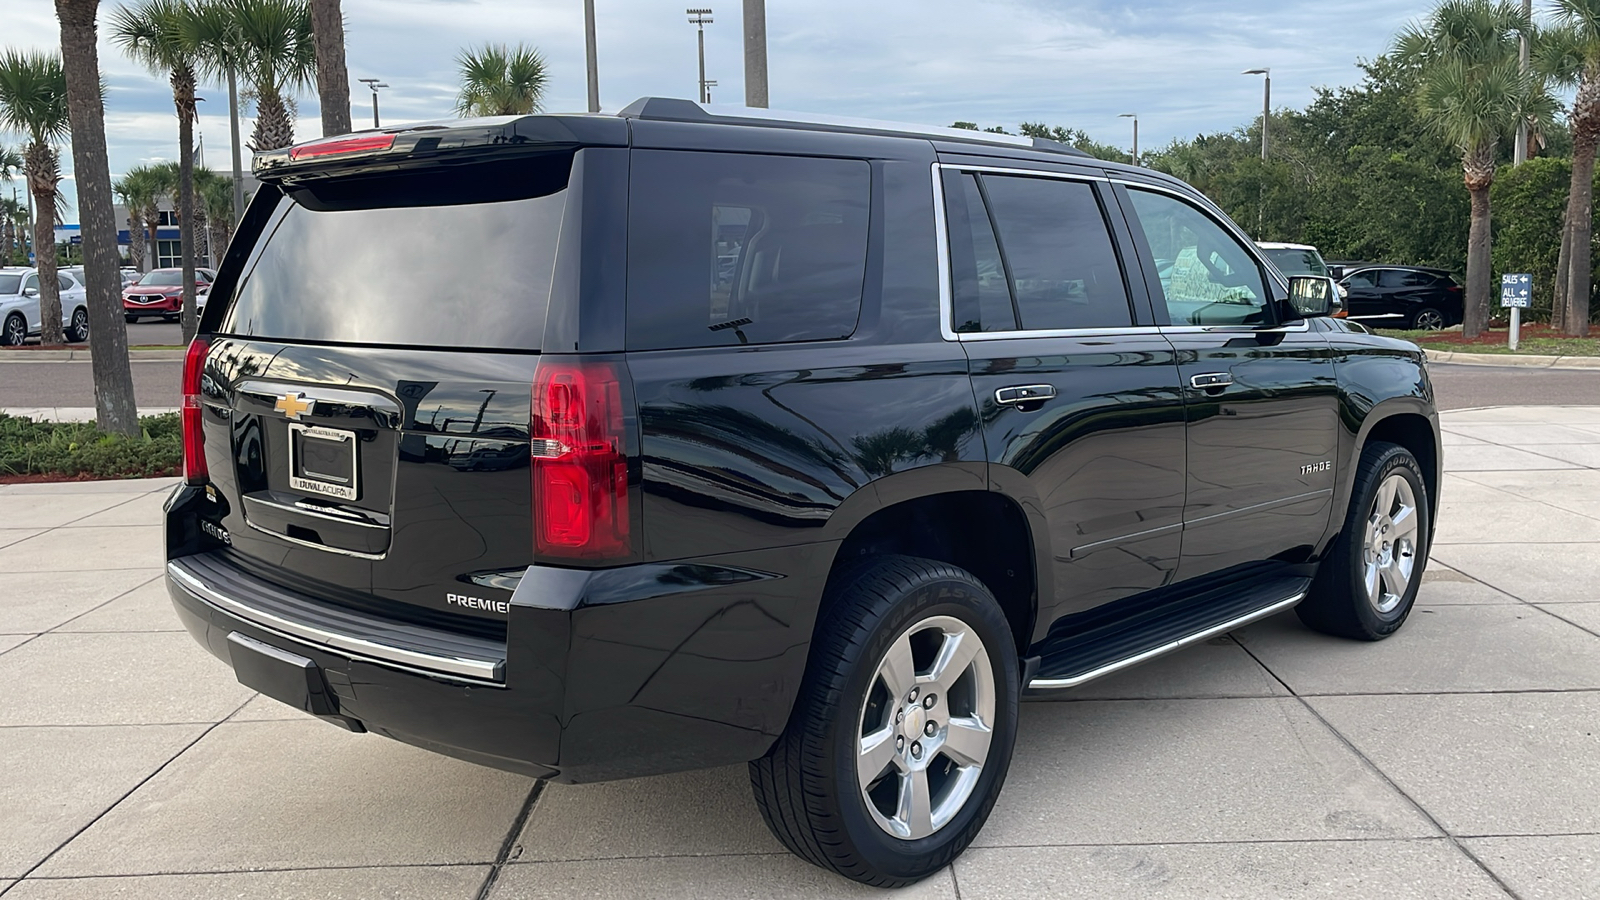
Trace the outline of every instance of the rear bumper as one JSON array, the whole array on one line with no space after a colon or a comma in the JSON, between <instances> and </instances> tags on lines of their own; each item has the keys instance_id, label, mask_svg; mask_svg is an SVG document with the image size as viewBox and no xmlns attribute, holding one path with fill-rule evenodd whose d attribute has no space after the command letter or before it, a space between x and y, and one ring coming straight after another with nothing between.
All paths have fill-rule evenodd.
<instances>
[{"instance_id":1,"label":"rear bumper","mask_svg":"<svg viewBox=\"0 0 1600 900\"><path fill-rule=\"evenodd\" d=\"M246 681L251 662L234 656L260 645L313 662L311 700L276 697L352 730L372 732L476 763L566 783L608 780L738 763L762 756L784 728L802 676L821 586L806 576L723 566L646 565L594 572L530 568L512 602L506 644L388 623L321 603L251 577L212 552L171 558L166 578L170 596L189 634ZM815 571L831 545L763 552L777 571Z\"/></svg>"}]
</instances>

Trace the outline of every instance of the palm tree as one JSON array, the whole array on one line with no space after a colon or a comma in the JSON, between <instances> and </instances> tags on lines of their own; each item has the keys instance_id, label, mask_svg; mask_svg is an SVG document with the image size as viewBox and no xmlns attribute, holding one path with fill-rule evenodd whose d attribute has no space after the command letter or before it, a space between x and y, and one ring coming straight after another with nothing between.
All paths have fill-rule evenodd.
<instances>
[{"instance_id":1,"label":"palm tree","mask_svg":"<svg viewBox=\"0 0 1600 900\"><path fill-rule=\"evenodd\" d=\"M33 243L39 276L42 325L41 343L58 344L66 342L62 324L54 229L60 173L56 142L67 138L70 132L66 82L59 55L8 50L0 58L0 126L24 134L29 139L24 154L26 176L36 211Z\"/></svg>"},{"instance_id":2,"label":"palm tree","mask_svg":"<svg viewBox=\"0 0 1600 900\"><path fill-rule=\"evenodd\" d=\"M1495 176L1496 144L1524 118L1551 115L1549 99L1537 97L1537 80L1519 70L1519 37L1533 37L1533 25L1518 4L1502 0L1445 0L1425 19L1402 30L1396 39L1395 54L1401 61L1419 65L1422 72L1418 100L1422 118L1432 131L1461 151L1465 185L1471 197L1471 219L1468 244L1464 328L1466 338L1474 339L1486 329L1489 313L1491 234L1490 188Z\"/></svg>"},{"instance_id":3,"label":"palm tree","mask_svg":"<svg viewBox=\"0 0 1600 900\"><path fill-rule=\"evenodd\" d=\"M10 197L0 197L0 266L11 264L13 248L17 246L18 222L27 214L23 204Z\"/></svg>"},{"instance_id":4,"label":"palm tree","mask_svg":"<svg viewBox=\"0 0 1600 900\"><path fill-rule=\"evenodd\" d=\"M520 43L513 47L491 43L475 49L465 49L456 57L462 84L455 107L461 116L525 115L540 110L547 83L546 64L536 49Z\"/></svg>"},{"instance_id":5,"label":"palm tree","mask_svg":"<svg viewBox=\"0 0 1600 900\"><path fill-rule=\"evenodd\" d=\"M112 206L102 91L97 52L96 21L99 0L55 0L61 30L62 56L83 242L92 363L99 430L131 436L140 434L127 348L126 328L121 319L120 282L117 276L116 228Z\"/></svg>"},{"instance_id":6,"label":"palm tree","mask_svg":"<svg viewBox=\"0 0 1600 900\"><path fill-rule=\"evenodd\" d=\"M177 217L181 224L194 221L193 151L193 126L196 115L196 64L205 51L195 41L196 30L193 23L198 8L189 0L144 0L140 5L119 7L111 16L110 37L131 58L157 75L166 75L172 88L179 129L179 154L177 186ZM180 229L180 264L182 268L181 326L184 342L191 340L196 330L195 269L194 241L188 227Z\"/></svg>"},{"instance_id":7,"label":"palm tree","mask_svg":"<svg viewBox=\"0 0 1600 900\"><path fill-rule=\"evenodd\" d=\"M348 133L352 130L351 117L351 98L346 64L344 31L340 0L310 0L316 59L316 78L324 137Z\"/></svg>"},{"instance_id":8,"label":"palm tree","mask_svg":"<svg viewBox=\"0 0 1600 900\"><path fill-rule=\"evenodd\" d=\"M25 162L19 149L0 144L0 183L13 186L15 177L25 172ZM0 225L11 233L11 242L7 247L20 246L19 233L15 230L19 223L25 231L27 222L31 221L31 197L21 216L14 216L3 221ZM8 254L0 256L0 265L5 265L11 262L8 249ZM26 261L26 251L22 255ZM11 199L15 205L15 196Z\"/></svg>"},{"instance_id":9,"label":"palm tree","mask_svg":"<svg viewBox=\"0 0 1600 900\"><path fill-rule=\"evenodd\" d=\"M160 223L159 204L176 190L177 165L169 163L132 167L120 182L129 189L133 205L129 207L130 224L135 217L143 224L137 229L130 228L130 239L132 230L139 231L148 251L148 266L141 268L144 272L160 267L160 259L158 230Z\"/></svg>"},{"instance_id":10,"label":"palm tree","mask_svg":"<svg viewBox=\"0 0 1600 900\"><path fill-rule=\"evenodd\" d=\"M232 214L233 197L231 180L209 169L197 169L195 173L196 192L201 212L205 222L210 262L213 268L219 265L232 236L234 225Z\"/></svg>"},{"instance_id":11,"label":"palm tree","mask_svg":"<svg viewBox=\"0 0 1600 900\"><path fill-rule=\"evenodd\" d=\"M127 176L112 183L112 193L128 212L126 222L130 238L129 253L129 261L136 269L143 270L143 241L135 237L141 232L138 222L138 211L141 203L136 194L136 187L129 183Z\"/></svg>"},{"instance_id":12,"label":"palm tree","mask_svg":"<svg viewBox=\"0 0 1600 900\"><path fill-rule=\"evenodd\" d=\"M312 84L316 68L315 43L308 0L214 0L209 4L211 20L200 23L206 33L216 35L220 41L208 71L217 71L230 62L248 79L255 100L257 115L249 145L256 153L286 147L294 143L293 118L290 103L293 93Z\"/></svg>"},{"instance_id":13,"label":"palm tree","mask_svg":"<svg viewBox=\"0 0 1600 900\"><path fill-rule=\"evenodd\" d=\"M1593 182L1597 151L1600 147L1600 0L1555 0L1553 12L1560 27L1546 31L1541 38L1540 67L1560 83L1577 88L1569 119L1573 145L1573 163L1563 237L1564 265L1558 273L1557 307L1552 309L1552 324L1575 336L1588 335L1592 270L1588 254L1570 252L1573 247L1589 247L1592 238Z\"/></svg>"}]
</instances>

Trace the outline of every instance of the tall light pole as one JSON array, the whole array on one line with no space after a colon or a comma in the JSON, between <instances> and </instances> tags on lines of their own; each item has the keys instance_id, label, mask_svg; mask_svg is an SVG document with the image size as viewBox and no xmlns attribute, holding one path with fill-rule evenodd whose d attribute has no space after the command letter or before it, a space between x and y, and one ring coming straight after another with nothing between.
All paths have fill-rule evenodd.
<instances>
[{"instance_id":1,"label":"tall light pole","mask_svg":"<svg viewBox=\"0 0 1600 900\"><path fill-rule=\"evenodd\" d=\"M584 0L587 88L588 112L597 114L600 110L597 62L597 49L594 0Z\"/></svg>"},{"instance_id":2,"label":"tall light pole","mask_svg":"<svg viewBox=\"0 0 1600 900\"><path fill-rule=\"evenodd\" d=\"M1263 161L1268 159L1268 133L1270 113L1270 101L1271 89L1270 68L1257 68L1243 71L1243 75L1264 75L1264 93L1261 154Z\"/></svg>"},{"instance_id":3,"label":"tall light pole","mask_svg":"<svg viewBox=\"0 0 1600 900\"><path fill-rule=\"evenodd\" d=\"M767 109L769 100L768 87L767 52L765 13L765 0L744 0L743 8L746 107Z\"/></svg>"},{"instance_id":4,"label":"tall light pole","mask_svg":"<svg viewBox=\"0 0 1600 900\"><path fill-rule=\"evenodd\" d=\"M1529 136L1527 119L1523 118L1518 124L1516 143L1514 150L1514 164L1519 165L1526 161ZM1519 59L1521 72L1526 75L1530 69L1531 55L1528 36L1524 34L1520 39ZM1532 17L1532 0L1524 0L1522 5L1524 17L1530 22ZM1515 307L1511 310L1514 317L1519 311Z\"/></svg>"},{"instance_id":5,"label":"tall light pole","mask_svg":"<svg viewBox=\"0 0 1600 900\"><path fill-rule=\"evenodd\" d=\"M363 78L358 80L366 85L371 89L372 98L373 128L380 128L378 94L380 88L388 88L389 86L376 78Z\"/></svg>"},{"instance_id":6,"label":"tall light pole","mask_svg":"<svg viewBox=\"0 0 1600 900\"><path fill-rule=\"evenodd\" d=\"M1132 162L1134 166L1139 166L1139 120L1137 114L1128 113L1130 114L1120 114L1118 118L1128 118L1132 119L1133 127Z\"/></svg>"},{"instance_id":7,"label":"tall light pole","mask_svg":"<svg viewBox=\"0 0 1600 900\"><path fill-rule=\"evenodd\" d=\"M705 74L704 25L712 23L712 10L708 8L700 9L686 9L690 24L697 25L698 37L699 81L699 103L709 103L708 91Z\"/></svg>"}]
</instances>

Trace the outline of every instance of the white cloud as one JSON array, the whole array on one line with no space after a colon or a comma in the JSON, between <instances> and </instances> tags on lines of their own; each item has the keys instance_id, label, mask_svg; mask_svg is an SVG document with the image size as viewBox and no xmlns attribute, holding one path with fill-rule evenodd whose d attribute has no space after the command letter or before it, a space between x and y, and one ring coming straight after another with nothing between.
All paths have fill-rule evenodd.
<instances>
[{"instance_id":1,"label":"white cloud","mask_svg":"<svg viewBox=\"0 0 1600 900\"><path fill-rule=\"evenodd\" d=\"M1082 128L1104 142L1126 144L1129 126L1117 114L1139 112L1144 147L1246 123L1260 110L1260 79L1238 76L1243 68L1272 66L1274 106L1304 106L1315 86L1357 82L1356 60L1384 52L1396 28L1422 11L1416 0L1283 0L1273 3L1211 0L1149 0L1136 4L1091 0L894 0L877 3L814 0L804 4L767 4L771 97L773 107L945 125L960 118L1013 127L1025 119ZM378 99L385 123L451 116L456 82L454 57L462 47L493 40L537 45L551 66L547 108L571 111L585 106L582 5L574 0L344 0L355 123L370 123L370 92L353 79L378 76L391 85ZM645 95L695 96L696 34L679 7L646 0L598 0L597 21L602 104L611 111ZM108 93L107 133L113 174L142 163L176 157L176 124L167 82L131 62L101 35L100 58ZM743 99L740 4L724 0L706 31L707 75L719 82L713 100L738 103ZM60 39L50 0L7 0L2 45L49 49ZM209 165L225 169L229 154L226 89L203 84L199 127ZM316 100L309 92L299 98L298 138L314 138L321 128Z\"/></svg>"}]
</instances>

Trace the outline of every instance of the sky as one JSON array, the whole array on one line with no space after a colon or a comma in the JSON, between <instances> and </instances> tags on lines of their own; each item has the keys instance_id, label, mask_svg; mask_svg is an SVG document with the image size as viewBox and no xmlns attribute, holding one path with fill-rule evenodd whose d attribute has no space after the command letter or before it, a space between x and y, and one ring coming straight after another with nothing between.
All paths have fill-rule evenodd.
<instances>
[{"instance_id":1,"label":"sky","mask_svg":"<svg viewBox=\"0 0 1600 900\"><path fill-rule=\"evenodd\" d=\"M1318 88L1358 83L1357 62L1384 53L1398 28L1428 12L1428 0L1183 0L1118 3L1107 0L812 0L802 3L772 0L766 4L771 108L941 125L963 120L1015 129L1024 120L1083 129L1098 141L1128 147L1132 124L1121 113L1139 114L1141 150L1250 123L1262 107L1262 79L1239 74L1246 68L1271 67L1273 107L1303 107ZM371 125L371 93L356 79L375 76L390 85L378 99L384 125L450 117L457 84L455 57L462 48L490 42L528 42L543 54L550 74L546 111L580 111L586 108L582 0L343 0L355 124ZM596 0L601 107L612 112L643 96L696 97L696 36L681 4L651 0ZM177 124L167 83L128 60L104 37L104 22L116 3L101 4L100 65L108 86L106 122L112 178L136 165L177 158ZM720 0L706 29L707 78L717 80L712 102L743 104L742 3ZM60 35L51 0L6 0L0 15L0 48L56 50ZM202 84L199 129L206 165L222 171L230 167L226 88ZM319 108L313 90L298 96L297 141L320 136ZM63 153L69 223L76 221L70 152Z\"/></svg>"}]
</instances>

